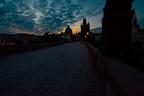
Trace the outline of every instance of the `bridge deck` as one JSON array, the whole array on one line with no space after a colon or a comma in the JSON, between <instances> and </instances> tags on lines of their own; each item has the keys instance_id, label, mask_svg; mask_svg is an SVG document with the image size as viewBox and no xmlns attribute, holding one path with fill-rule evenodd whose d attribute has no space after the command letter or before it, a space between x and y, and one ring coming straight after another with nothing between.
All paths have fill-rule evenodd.
<instances>
[{"instance_id":1,"label":"bridge deck","mask_svg":"<svg viewBox=\"0 0 144 96\"><path fill-rule=\"evenodd\" d=\"M126 82L133 78L131 79L133 73L128 73L131 72L135 72L135 73L134 77L137 73L140 75L137 75L138 81L137 79L133 79L134 81L133 82L135 86L139 80L139 84L140 83L144 80L144 76L141 74L135 71L126 71L127 69L132 70L134 70L124 65L122 65L118 64L117 66L112 63L108 64L110 61L103 63L108 63L106 64L110 65L106 71L114 77L110 78L108 77L109 75L107 74L107 80L104 78L103 71L103 67L100 60L100 56L96 48L95 48L88 44L84 43L76 43L70 44L72 43L68 44L65 44L58 46L40 50L35 51L21 54L14 55L2 58L0 58L0 96L105 96L105 93L109 93L109 95L111 94L110 89L113 89L115 87L119 87L119 85L117 86L113 86L113 88L111 88L105 85L111 85L112 83L108 84L105 82L114 80L117 83L124 86L126 88L128 88L131 90L124 90L127 92L131 91L135 92L133 90L126 86L128 86L129 82ZM122 79L122 76L126 77L124 78L126 79ZM130 96L137 96L135 95L127 95ZM108 91L104 90L108 89ZM125 67L124 69L122 68ZM131 84L132 80L130 83Z\"/></svg>"}]
</instances>

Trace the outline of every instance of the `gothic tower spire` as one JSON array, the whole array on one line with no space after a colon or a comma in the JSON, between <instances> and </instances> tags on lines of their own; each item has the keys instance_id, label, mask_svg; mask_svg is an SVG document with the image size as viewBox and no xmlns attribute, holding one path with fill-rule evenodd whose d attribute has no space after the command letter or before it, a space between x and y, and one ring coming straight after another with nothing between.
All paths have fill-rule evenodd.
<instances>
[{"instance_id":1,"label":"gothic tower spire","mask_svg":"<svg viewBox=\"0 0 144 96\"><path fill-rule=\"evenodd\" d=\"M81 39L83 42L86 38L85 39L87 32L90 32L90 26L89 22L87 23L86 17L85 19L84 17L83 22L81 26Z\"/></svg>"}]
</instances>

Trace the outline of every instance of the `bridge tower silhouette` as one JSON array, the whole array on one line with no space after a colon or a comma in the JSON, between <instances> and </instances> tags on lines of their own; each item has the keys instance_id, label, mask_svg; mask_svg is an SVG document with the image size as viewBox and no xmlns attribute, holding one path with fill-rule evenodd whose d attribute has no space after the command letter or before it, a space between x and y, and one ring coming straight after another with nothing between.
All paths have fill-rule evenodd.
<instances>
[{"instance_id":1,"label":"bridge tower silhouette","mask_svg":"<svg viewBox=\"0 0 144 96\"><path fill-rule=\"evenodd\" d=\"M104 10L103 8L104 14L104 16L102 20L102 35L104 47L104 54L110 56L114 57L118 57L122 55L125 55L129 48L131 39L132 25L132 19L134 14L132 10L132 4L133 0L107 0L106 3Z\"/></svg>"}]
</instances>

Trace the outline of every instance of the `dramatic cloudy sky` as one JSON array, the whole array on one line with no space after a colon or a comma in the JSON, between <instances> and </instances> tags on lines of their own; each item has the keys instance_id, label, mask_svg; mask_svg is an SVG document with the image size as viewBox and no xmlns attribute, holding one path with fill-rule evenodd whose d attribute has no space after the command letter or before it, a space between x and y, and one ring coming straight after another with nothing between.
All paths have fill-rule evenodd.
<instances>
[{"instance_id":1,"label":"dramatic cloudy sky","mask_svg":"<svg viewBox=\"0 0 144 96\"><path fill-rule=\"evenodd\" d=\"M77 31L79 31L79 25L81 24L82 20L82 19L86 17L91 24L91 29L97 28L101 27L101 19L103 15L102 9L103 9L105 4L105 0L0 0L0 32L3 33L10 33L27 32L40 33L49 31L50 32L58 32L64 30L64 29L67 24L71 25L72 29L76 32ZM143 7L144 1L142 0L136 0L134 4L135 7L138 14L138 20L141 25L143 24L144 15L143 13L144 11L142 5Z\"/></svg>"}]
</instances>

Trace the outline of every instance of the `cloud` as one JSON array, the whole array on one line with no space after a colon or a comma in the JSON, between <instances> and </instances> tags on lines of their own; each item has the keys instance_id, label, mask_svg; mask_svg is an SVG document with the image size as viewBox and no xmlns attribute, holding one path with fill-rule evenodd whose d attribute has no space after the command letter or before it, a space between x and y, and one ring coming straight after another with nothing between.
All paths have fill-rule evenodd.
<instances>
[{"instance_id":1,"label":"cloud","mask_svg":"<svg viewBox=\"0 0 144 96\"><path fill-rule=\"evenodd\" d=\"M89 17L94 16L101 14L102 14L102 9L104 2L100 0L18 0L20 1L15 0L11 0L5 1L7 0L2 0L6 2L1 3L4 5L0 5L0 10L3 10L3 12L1 11L0 13L2 17L0 17L0 23L1 21L6 21L6 22L2 22L8 25L4 27L12 27L12 24L15 24L15 26L22 29L22 30L26 30L36 32L48 32L46 31L55 32L61 30L62 28L68 24L73 24L73 23L78 21L85 17ZM3 18L7 15L9 15L8 18ZM8 19L9 17L10 21L7 21L6 20Z\"/></svg>"}]
</instances>

